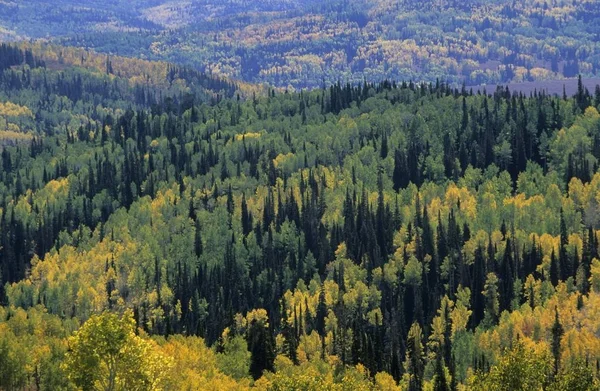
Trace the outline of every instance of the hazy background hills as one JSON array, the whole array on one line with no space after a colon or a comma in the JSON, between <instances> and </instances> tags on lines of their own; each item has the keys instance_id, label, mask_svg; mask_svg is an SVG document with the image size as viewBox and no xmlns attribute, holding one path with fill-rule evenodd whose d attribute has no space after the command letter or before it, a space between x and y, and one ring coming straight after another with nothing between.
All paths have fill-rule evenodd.
<instances>
[{"instance_id":1,"label":"hazy background hills","mask_svg":"<svg viewBox=\"0 0 600 391\"><path fill-rule=\"evenodd\" d=\"M277 86L314 87L326 82L393 79L432 80L439 78L455 83L471 85L558 79L582 74L592 76L598 74L600 61L600 9L594 0L513 1L503 0L394 0L356 1L340 0L326 1L300 0L264 1L219 0L183 1L47 1L35 0L26 2L3 0L0 4L0 37L10 39L48 37L63 44L93 48L102 52L170 61L194 66L200 70L251 82L266 82Z\"/></svg>"}]
</instances>

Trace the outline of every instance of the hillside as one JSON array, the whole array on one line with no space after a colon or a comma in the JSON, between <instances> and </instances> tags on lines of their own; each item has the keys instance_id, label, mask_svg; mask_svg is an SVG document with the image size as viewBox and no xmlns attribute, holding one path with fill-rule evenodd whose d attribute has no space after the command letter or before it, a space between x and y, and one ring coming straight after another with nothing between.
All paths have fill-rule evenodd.
<instances>
[{"instance_id":1,"label":"hillside","mask_svg":"<svg viewBox=\"0 0 600 391\"><path fill-rule=\"evenodd\" d=\"M24 2L5 0L0 5L0 35L14 40L20 37L49 38L64 44L87 47L109 53L169 61L192 66L200 70L248 82L299 88L329 85L338 81L356 83L364 81L379 82L385 79L427 81L439 79L459 85L472 85L573 78L580 74L597 76L600 62L600 11L595 0L514 1L510 0L395 0L359 1L337 0L329 2L289 0L255 1L233 0L173 1L86 1L85 6L69 0L48 1L36 0Z\"/></svg>"},{"instance_id":2,"label":"hillside","mask_svg":"<svg viewBox=\"0 0 600 391\"><path fill-rule=\"evenodd\" d=\"M562 80L551 80L532 82L511 83L500 85L493 85L479 86L477 90L487 89L489 91L495 91L498 87L507 88L512 92L521 93L528 96L532 94L540 93L558 96L572 96L576 94L579 88L579 79L564 79ZM600 84L600 78L582 78L582 87L591 91L595 91L596 86Z\"/></svg>"},{"instance_id":3,"label":"hillside","mask_svg":"<svg viewBox=\"0 0 600 391\"><path fill-rule=\"evenodd\" d=\"M102 55L54 46L0 46L0 126L27 138L2 145L0 164L0 390L136 389L145 390L506 390L595 390L599 383L600 218L597 193L600 188L600 87L590 94L581 81L574 97L514 95L504 89L483 96L444 85L383 82L336 86L299 93L270 91L243 99L230 84L172 65Z\"/></svg>"}]
</instances>

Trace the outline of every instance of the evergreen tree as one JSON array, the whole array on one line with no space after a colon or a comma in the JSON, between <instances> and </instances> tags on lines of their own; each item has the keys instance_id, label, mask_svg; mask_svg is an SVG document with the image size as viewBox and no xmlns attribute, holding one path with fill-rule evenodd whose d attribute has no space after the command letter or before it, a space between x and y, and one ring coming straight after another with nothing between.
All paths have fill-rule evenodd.
<instances>
[{"instance_id":1,"label":"evergreen tree","mask_svg":"<svg viewBox=\"0 0 600 391\"><path fill-rule=\"evenodd\" d=\"M406 188L410 181L407 158L404 152L400 149L396 149L394 157L394 164L393 179L394 189L397 193L401 189Z\"/></svg>"},{"instance_id":2,"label":"evergreen tree","mask_svg":"<svg viewBox=\"0 0 600 391\"><path fill-rule=\"evenodd\" d=\"M264 371L273 371L274 369L275 352L272 337L268 325L261 320L253 319L249 325L246 338L248 343L248 347L251 354L250 370L250 374L255 380L261 377Z\"/></svg>"},{"instance_id":3,"label":"evergreen tree","mask_svg":"<svg viewBox=\"0 0 600 391\"><path fill-rule=\"evenodd\" d=\"M294 319L290 320L287 314L287 308L285 298L282 299L281 310L282 314L281 315L282 335L285 340L285 344L284 349L287 356L294 364L298 363L297 355L298 343L297 316L294 308Z\"/></svg>"},{"instance_id":4,"label":"evergreen tree","mask_svg":"<svg viewBox=\"0 0 600 391\"><path fill-rule=\"evenodd\" d=\"M551 343L552 350L552 354L554 358L554 375L556 376L560 369L562 349L561 348L561 339L564 333L564 329L562 325L559 320L558 309L559 308L555 308L555 319L551 330L552 332L552 345Z\"/></svg>"},{"instance_id":5,"label":"evergreen tree","mask_svg":"<svg viewBox=\"0 0 600 391\"><path fill-rule=\"evenodd\" d=\"M436 358L435 371L433 389L435 391L450 391L450 388L447 382L445 371L441 358Z\"/></svg>"},{"instance_id":6,"label":"evergreen tree","mask_svg":"<svg viewBox=\"0 0 600 391\"><path fill-rule=\"evenodd\" d=\"M560 280L565 281L571 276L573 276L574 273L572 269L571 261L567 253L568 240L568 236L564 214L561 207L560 214L560 234L559 255L558 260L560 271Z\"/></svg>"},{"instance_id":7,"label":"evergreen tree","mask_svg":"<svg viewBox=\"0 0 600 391\"><path fill-rule=\"evenodd\" d=\"M550 273L550 280L553 286L557 286L560 278L560 268L558 264L558 260L555 255L554 251L553 249L551 254Z\"/></svg>"}]
</instances>

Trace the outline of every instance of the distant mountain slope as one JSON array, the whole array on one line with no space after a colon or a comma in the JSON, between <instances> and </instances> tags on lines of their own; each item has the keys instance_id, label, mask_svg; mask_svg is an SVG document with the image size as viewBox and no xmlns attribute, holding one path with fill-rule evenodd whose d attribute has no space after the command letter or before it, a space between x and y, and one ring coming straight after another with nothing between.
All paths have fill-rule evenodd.
<instances>
[{"instance_id":1,"label":"distant mountain slope","mask_svg":"<svg viewBox=\"0 0 600 391\"><path fill-rule=\"evenodd\" d=\"M521 93L525 95L533 94L536 92L543 92L552 95L564 96L562 95L572 96L576 94L578 90L578 79L568 79L564 80L551 80L535 82L509 83L511 84L502 85L503 88L507 88L512 92ZM600 82L600 78L591 78L589 79L582 79L582 83L583 87L588 89L589 92L595 92ZM492 92L496 91L497 85L488 85L481 88L481 89L485 88L487 92Z\"/></svg>"},{"instance_id":2,"label":"distant mountain slope","mask_svg":"<svg viewBox=\"0 0 600 391\"><path fill-rule=\"evenodd\" d=\"M308 1L292 0L252 1L244 0L142 1L87 1L83 7L80 2L61 0L52 2L37 0L22 2L3 0L0 6L0 38L15 39L22 37L51 37L69 45L91 47L101 51L188 64L203 70L251 82L267 82L276 86L315 87L325 82L394 79L431 80L440 79L471 85L555 79L573 77L579 73L590 76L598 74L600 61L600 10L595 0L559 0L548 2L529 0L518 2L506 0L444 0Z\"/></svg>"}]
</instances>

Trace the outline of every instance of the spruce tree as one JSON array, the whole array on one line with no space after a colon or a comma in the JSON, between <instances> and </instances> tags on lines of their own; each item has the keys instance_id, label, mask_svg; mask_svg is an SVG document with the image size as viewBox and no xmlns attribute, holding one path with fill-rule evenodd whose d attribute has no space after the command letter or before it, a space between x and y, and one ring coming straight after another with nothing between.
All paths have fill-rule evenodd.
<instances>
[{"instance_id":1,"label":"spruce tree","mask_svg":"<svg viewBox=\"0 0 600 391\"><path fill-rule=\"evenodd\" d=\"M555 307L555 319L551 330L552 332L552 342L551 346L552 350L552 354L554 358L554 374L557 375L559 371L560 367L561 357L560 358L562 352L561 347L561 339L564 333L564 329L560 321L557 307Z\"/></svg>"},{"instance_id":2,"label":"spruce tree","mask_svg":"<svg viewBox=\"0 0 600 391\"><path fill-rule=\"evenodd\" d=\"M450 391L449 385L448 385L445 372L444 366L441 357L438 356L436 359L435 368L435 373L434 380L433 391Z\"/></svg>"},{"instance_id":3,"label":"spruce tree","mask_svg":"<svg viewBox=\"0 0 600 391\"><path fill-rule=\"evenodd\" d=\"M274 367L275 353L273 339L267 326L262 321L254 319L248 326L247 337L248 346L251 354L250 373L255 380L261 377L264 371L273 371Z\"/></svg>"},{"instance_id":4,"label":"spruce tree","mask_svg":"<svg viewBox=\"0 0 600 391\"><path fill-rule=\"evenodd\" d=\"M561 207L560 214L560 233L559 256L558 262L559 260L560 280L565 281L571 276L573 276L573 272L571 263L567 252L568 238L568 234L564 217L563 209Z\"/></svg>"}]
</instances>

